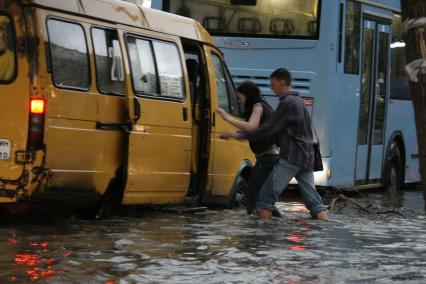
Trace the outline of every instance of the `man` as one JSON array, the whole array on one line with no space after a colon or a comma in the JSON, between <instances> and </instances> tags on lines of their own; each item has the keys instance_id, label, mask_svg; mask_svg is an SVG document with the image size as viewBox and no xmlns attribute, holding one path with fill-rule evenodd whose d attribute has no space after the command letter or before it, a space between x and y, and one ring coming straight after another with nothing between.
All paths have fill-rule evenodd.
<instances>
[{"instance_id":1,"label":"man","mask_svg":"<svg viewBox=\"0 0 426 284\"><path fill-rule=\"evenodd\" d=\"M8 27L10 24L8 18L4 16L0 16L0 81L6 81L12 79L14 72L14 52L9 50L8 41Z\"/></svg>"},{"instance_id":2,"label":"man","mask_svg":"<svg viewBox=\"0 0 426 284\"><path fill-rule=\"evenodd\" d=\"M265 137L276 137L278 143L280 147L280 160L274 167L266 182L262 188L259 196L258 211L259 216L266 218L270 218L274 209L274 203L278 200L281 193L285 189L292 178L295 177L299 185L303 199L312 216L322 220L328 220L328 215L326 209L321 197L316 191L314 181L314 157L312 127L310 115L298 93L292 90L291 85L291 75L289 71L284 68L279 68L271 74L271 88L276 95L280 98L279 106L270 119L258 129L250 133L242 132L237 135L239 139L265 139Z\"/></svg>"}]
</instances>

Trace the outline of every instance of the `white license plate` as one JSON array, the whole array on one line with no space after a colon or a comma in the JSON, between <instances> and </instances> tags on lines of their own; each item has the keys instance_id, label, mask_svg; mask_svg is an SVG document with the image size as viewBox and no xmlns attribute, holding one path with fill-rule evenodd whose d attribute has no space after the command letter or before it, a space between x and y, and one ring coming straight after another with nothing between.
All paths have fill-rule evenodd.
<instances>
[{"instance_id":1,"label":"white license plate","mask_svg":"<svg viewBox=\"0 0 426 284\"><path fill-rule=\"evenodd\" d=\"M0 160L7 160L10 158L11 142L10 140L4 139L0 139Z\"/></svg>"}]
</instances>

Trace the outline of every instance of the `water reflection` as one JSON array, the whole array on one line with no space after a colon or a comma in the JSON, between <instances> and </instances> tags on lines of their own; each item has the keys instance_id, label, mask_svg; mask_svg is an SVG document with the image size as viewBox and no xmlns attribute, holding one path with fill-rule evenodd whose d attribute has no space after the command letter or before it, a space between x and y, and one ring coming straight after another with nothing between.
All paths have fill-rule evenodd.
<instances>
[{"instance_id":1,"label":"water reflection","mask_svg":"<svg viewBox=\"0 0 426 284\"><path fill-rule=\"evenodd\" d=\"M4 224L0 234L0 282L27 282L34 281L56 283L209 283L284 283L399 282L426 283L424 268L426 264L426 219L422 213L421 192L406 191L399 202L410 209L406 210L407 220L394 215L374 216L363 214L352 208L346 208L333 213L331 222L322 222L311 219L305 207L298 202L288 201L278 204L285 217L281 219L261 220L255 217L247 217L243 211L209 211L183 215L157 212L145 212L142 217L128 217L102 221L60 220L44 221L41 226L38 222L20 222ZM369 202L372 198L379 204L390 204L381 192L361 196L358 202Z\"/></svg>"}]
</instances>

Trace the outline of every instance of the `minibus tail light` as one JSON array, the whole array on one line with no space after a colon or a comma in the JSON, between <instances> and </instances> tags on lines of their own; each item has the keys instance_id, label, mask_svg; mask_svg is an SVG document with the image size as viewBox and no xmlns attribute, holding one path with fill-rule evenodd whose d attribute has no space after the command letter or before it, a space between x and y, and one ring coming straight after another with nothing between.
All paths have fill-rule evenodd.
<instances>
[{"instance_id":1,"label":"minibus tail light","mask_svg":"<svg viewBox=\"0 0 426 284\"><path fill-rule=\"evenodd\" d=\"M31 102L31 114L44 114L45 106L45 101L41 99L32 99Z\"/></svg>"},{"instance_id":2,"label":"minibus tail light","mask_svg":"<svg viewBox=\"0 0 426 284\"><path fill-rule=\"evenodd\" d=\"M45 109L45 100L41 99L31 99L30 106L30 112L29 135L29 150L34 151L43 149L44 139L44 131Z\"/></svg>"}]
</instances>

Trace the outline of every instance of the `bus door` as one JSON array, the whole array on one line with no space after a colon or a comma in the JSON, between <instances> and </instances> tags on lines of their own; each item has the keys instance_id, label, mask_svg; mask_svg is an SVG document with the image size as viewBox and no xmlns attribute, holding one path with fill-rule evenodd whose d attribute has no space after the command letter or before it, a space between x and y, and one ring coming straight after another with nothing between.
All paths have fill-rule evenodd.
<instances>
[{"instance_id":1,"label":"bus door","mask_svg":"<svg viewBox=\"0 0 426 284\"><path fill-rule=\"evenodd\" d=\"M361 184L368 181L372 182L376 182L380 180L382 176L383 159L384 151L384 139L386 114L388 98L389 74L388 70L390 41L390 25L371 20L364 20L362 47L363 45L361 84L357 152L356 179Z\"/></svg>"},{"instance_id":2,"label":"bus door","mask_svg":"<svg viewBox=\"0 0 426 284\"><path fill-rule=\"evenodd\" d=\"M23 28L25 24L21 24L22 18L14 24L14 17L5 10L3 6L4 4L0 4L0 108L0 188L3 180L7 181L16 180L23 174L23 164L16 164L16 157L19 151L25 153L27 146L27 141L30 105L29 101L30 93L30 81L28 61L27 57L16 55L16 38L24 38L25 36Z\"/></svg>"},{"instance_id":3,"label":"bus door","mask_svg":"<svg viewBox=\"0 0 426 284\"><path fill-rule=\"evenodd\" d=\"M186 94L189 86L184 81L184 55L176 37L169 37L146 31L144 36L126 33L122 36L124 40L122 49L127 51L127 56L125 62L127 72L126 87L126 99L131 125L128 140L127 178L123 200L123 204L154 204L175 203L183 201L189 188L192 150L192 121L190 99Z\"/></svg>"}]
</instances>

